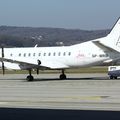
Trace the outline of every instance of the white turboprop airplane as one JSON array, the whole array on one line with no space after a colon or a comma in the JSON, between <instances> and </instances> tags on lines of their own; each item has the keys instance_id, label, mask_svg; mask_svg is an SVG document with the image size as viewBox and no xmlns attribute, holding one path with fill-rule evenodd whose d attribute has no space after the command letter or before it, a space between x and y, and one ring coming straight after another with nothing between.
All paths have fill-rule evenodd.
<instances>
[{"instance_id":1,"label":"white turboprop airplane","mask_svg":"<svg viewBox=\"0 0 120 120\"><path fill-rule=\"evenodd\" d=\"M51 69L56 70L54 69L61 70L62 70L62 74L60 75L60 79L66 79L66 76L64 72L65 69L72 68L84 67L96 65L100 65L104 63L107 63L116 61L120 59L120 17L109 34L105 37L104 37L86 42L83 43L70 46L56 47L38 47L18 48L1 48L0 60L1 62L0 66L2 69L4 75L4 68L8 69L21 70L21 69L30 71L29 72L29 74L26 79L29 81L35 80L31 74L32 69L33 70L37 70L37 73L39 73L39 69Z\"/></svg>"}]
</instances>

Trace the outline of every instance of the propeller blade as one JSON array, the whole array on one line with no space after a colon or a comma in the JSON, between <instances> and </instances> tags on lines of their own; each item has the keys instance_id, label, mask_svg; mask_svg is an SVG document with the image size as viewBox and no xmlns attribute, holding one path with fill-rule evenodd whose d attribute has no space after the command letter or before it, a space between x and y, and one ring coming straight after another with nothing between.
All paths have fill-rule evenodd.
<instances>
[{"instance_id":1,"label":"propeller blade","mask_svg":"<svg viewBox=\"0 0 120 120\"><path fill-rule=\"evenodd\" d=\"M2 58L4 58L4 47L2 45Z\"/></svg>"},{"instance_id":2,"label":"propeller blade","mask_svg":"<svg viewBox=\"0 0 120 120\"><path fill-rule=\"evenodd\" d=\"M2 71L4 76L5 72L5 69L3 60L4 56L4 47L2 45Z\"/></svg>"},{"instance_id":3,"label":"propeller blade","mask_svg":"<svg viewBox=\"0 0 120 120\"><path fill-rule=\"evenodd\" d=\"M3 76L5 73L5 71L4 62L2 62L2 70Z\"/></svg>"}]
</instances>

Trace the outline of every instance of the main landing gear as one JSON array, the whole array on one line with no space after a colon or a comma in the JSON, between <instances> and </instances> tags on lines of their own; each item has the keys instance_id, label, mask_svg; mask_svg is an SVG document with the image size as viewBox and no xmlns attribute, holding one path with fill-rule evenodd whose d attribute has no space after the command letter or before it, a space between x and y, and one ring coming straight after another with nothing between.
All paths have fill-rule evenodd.
<instances>
[{"instance_id":1,"label":"main landing gear","mask_svg":"<svg viewBox=\"0 0 120 120\"><path fill-rule=\"evenodd\" d=\"M62 80L66 79L66 76L64 72L64 69L62 69L62 74L60 74L59 78Z\"/></svg>"},{"instance_id":2,"label":"main landing gear","mask_svg":"<svg viewBox=\"0 0 120 120\"><path fill-rule=\"evenodd\" d=\"M34 78L31 73L31 70L29 70L29 74L26 78L27 81L33 81L34 79ZM66 76L64 72L64 69L62 69L62 75L61 73L59 77L61 81L62 80L66 79Z\"/></svg>"},{"instance_id":3,"label":"main landing gear","mask_svg":"<svg viewBox=\"0 0 120 120\"><path fill-rule=\"evenodd\" d=\"M31 74L31 70L29 70L29 74L26 79L28 81L33 81L34 79L34 78Z\"/></svg>"}]
</instances>

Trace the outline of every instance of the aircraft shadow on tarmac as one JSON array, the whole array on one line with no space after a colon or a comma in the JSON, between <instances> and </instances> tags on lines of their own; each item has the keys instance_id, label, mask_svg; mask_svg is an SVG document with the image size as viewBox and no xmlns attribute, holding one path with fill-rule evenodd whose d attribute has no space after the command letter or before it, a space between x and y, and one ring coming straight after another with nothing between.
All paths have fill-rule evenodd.
<instances>
[{"instance_id":1,"label":"aircraft shadow on tarmac","mask_svg":"<svg viewBox=\"0 0 120 120\"><path fill-rule=\"evenodd\" d=\"M40 81L38 82L45 81L64 81L68 80L66 81L77 80L82 80L80 81L85 80L87 80L85 81L90 80L113 80L108 78L110 77L80 77L82 78L75 77L77 78L73 77L75 78L71 77L73 78L69 78L61 80L58 78L35 78L32 82ZM0 78L0 80L19 80L26 81L26 79L24 78ZM120 80L119 78L115 80Z\"/></svg>"},{"instance_id":2,"label":"aircraft shadow on tarmac","mask_svg":"<svg viewBox=\"0 0 120 120\"><path fill-rule=\"evenodd\" d=\"M66 81L77 80L82 80L80 81L85 80L111 80L107 77L85 77L83 78L69 78L62 80L61 80L58 78L42 78L34 79L33 83L35 81L64 81L68 80ZM118 78L118 80L119 80L119 79Z\"/></svg>"}]
</instances>

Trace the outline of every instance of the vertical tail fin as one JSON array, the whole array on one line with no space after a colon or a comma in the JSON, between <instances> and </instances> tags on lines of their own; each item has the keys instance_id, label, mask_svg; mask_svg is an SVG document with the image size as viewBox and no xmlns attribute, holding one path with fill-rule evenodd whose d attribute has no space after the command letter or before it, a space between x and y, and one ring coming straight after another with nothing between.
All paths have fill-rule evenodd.
<instances>
[{"instance_id":1,"label":"vertical tail fin","mask_svg":"<svg viewBox=\"0 0 120 120\"><path fill-rule=\"evenodd\" d=\"M120 37L120 16L117 21L114 25L113 28L112 28L110 33L109 34L109 35L113 35L114 36L119 35Z\"/></svg>"},{"instance_id":2,"label":"vertical tail fin","mask_svg":"<svg viewBox=\"0 0 120 120\"><path fill-rule=\"evenodd\" d=\"M111 30L112 31L108 34L107 38L108 37L111 41L112 46L113 44L119 47L120 47L120 18L119 18ZM109 39L108 41L110 42Z\"/></svg>"},{"instance_id":3,"label":"vertical tail fin","mask_svg":"<svg viewBox=\"0 0 120 120\"><path fill-rule=\"evenodd\" d=\"M105 45L110 47L114 49L119 49L120 47L120 18L119 18L111 30L111 31L105 38L98 40Z\"/></svg>"}]
</instances>

